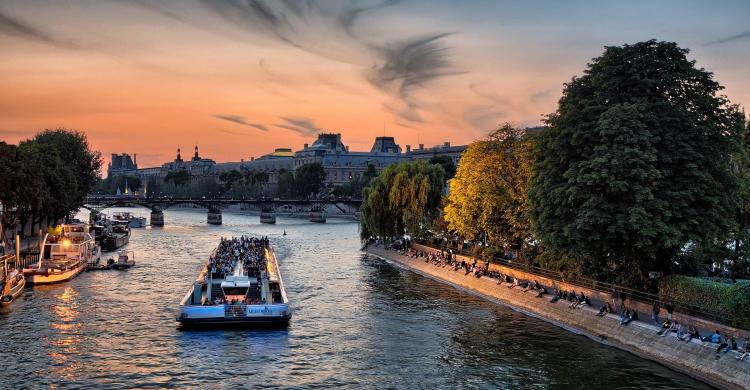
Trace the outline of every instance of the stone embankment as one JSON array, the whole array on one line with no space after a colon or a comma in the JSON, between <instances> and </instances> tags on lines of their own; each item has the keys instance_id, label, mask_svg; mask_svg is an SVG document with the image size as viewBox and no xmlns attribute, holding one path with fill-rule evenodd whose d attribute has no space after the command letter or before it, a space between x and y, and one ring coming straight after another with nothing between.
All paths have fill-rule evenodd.
<instances>
[{"instance_id":1,"label":"stone embankment","mask_svg":"<svg viewBox=\"0 0 750 390\"><path fill-rule=\"evenodd\" d=\"M533 292L524 293L520 288L510 289L488 277L477 277L462 270L455 271L450 267L443 267L426 262L424 258L411 258L390 250L375 246L367 246L366 251L371 254L399 264L426 277L449 284L459 289L508 306L521 312L547 321L573 332L585 335L597 341L628 351L644 358L650 359L718 387L728 389L750 389L750 364L747 360L742 362L736 359L736 351L716 356L716 344L694 340L690 342L681 341L672 335L664 337L658 335L659 327L643 321L635 321L625 326L621 326L618 316L611 314L601 317L597 317L598 308L584 307L580 309L570 309L568 302L560 301L551 304L549 295L537 299ZM506 272L524 281L536 279L546 286L553 286L566 289L561 283L552 281L545 282L543 278L525 273L521 275L517 273ZM581 291L580 287L570 286L569 290ZM650 322L649 316L642 319ZM423 248L431 252L435 249ZM682 318L682 322L688 322L686 318Z\"/></svg>"}]
</instances>

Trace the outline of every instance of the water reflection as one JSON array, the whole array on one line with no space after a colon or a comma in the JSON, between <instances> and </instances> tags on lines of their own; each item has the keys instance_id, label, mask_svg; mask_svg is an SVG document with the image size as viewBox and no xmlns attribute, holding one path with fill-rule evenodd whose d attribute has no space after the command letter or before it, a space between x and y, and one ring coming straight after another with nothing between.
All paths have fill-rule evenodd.
<instances>
[{"instance_id":1,"label":"water reflection","mask_svg":"<svg viewBox=\"0 0 750 390\"><path fill-rule=\"evenodd\" d=\"M224 212L222 226L207 226L205 211L173 209L165 211L166 227L134 229L127 249L135 251L137 266L125 272L107 271L86 273L66 284L28 289L18 301L0 313L0 360L6 363L0 373L2 388L20 388L32 385L50 387L255 387L442 388L449 387L533 388L605 388L630 384L650 388L706 388L658 365L563 331L551 325L486 302L360 253L356 223L331 219L324 226L279 216L276 225L260 225L257 217ZM277 252L294 315L288 330L234 330L180 331L175 320L177 306L219 238L241 234L269 236ZM148 216L148 209L128 209L136 215Z\"/></svg>"}]
</instances>

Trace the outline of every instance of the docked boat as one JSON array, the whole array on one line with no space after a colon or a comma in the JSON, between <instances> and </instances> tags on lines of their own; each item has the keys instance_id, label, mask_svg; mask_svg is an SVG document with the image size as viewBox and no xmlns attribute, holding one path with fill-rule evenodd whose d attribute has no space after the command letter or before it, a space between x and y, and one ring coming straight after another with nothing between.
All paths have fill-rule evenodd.
<instances>
[{"instance_id":1,"label":"docked boat","mask_svg":"<svg viewBox=\"0 0 750 390\"><path fill-rule=\"evenodd\" d=\"M203 267L197 279L192 285L180 304L180 314L177 319L183 327L230 325L255 326L286 326L292 315L275 254L265 238L242 238L223 239Z\"/></svg>"},{"instance_id":2,"label":"docked boat","mask_svg":"<svg viewBox=\"0 0 750 390\"><path fill-rule=\"evenodd\" d=\"M127 251L121 251L118 255L118 259L111 264L112 268L119 270L124 270L135 266L134 253L133 251L125 252Z\"/></svg>"},{"instance_id":3,"label":"docked boat","mask_svg":"<svg viewBox=\"0 0 750 390\"><path fill-rule=\"evenodd\" d=\"M39 261L24 268L23 273L26 278L27 283L36 284L47 284L67 281L73 278L86 269L88 263L100 257L100 249L89 230L89 226L83 223L63 224L58 232L45 235Z\"/></svg>"},{"instance_id":4,"label":"docked boat","mask_svg":"<svg viewBox=\"0 0 750 390\"><path fill-rule=\"evenodd\" d=\"M268 208L264 208L261 212L260 217L260 222L266 224L275 224L276 222L276 218L275 211L272 209Z\"/></svg>"},{"instance_id":5,"label":"docked boat","mask_svg":"<svg viewBox=\"0 0 750 390\"><path fill-rule=\"evenodd\" d=\"M119 223L113 223L110 229L104 233L103 237L101 242L102 250L107 251L112 251L117 249L125 245L129 242L130 233L130 229L127 224Z\"/></svg>"},{"instance_id":6,"label":"docked boat","mask_svg":"<svg viewBox=\"0 0 750 390\"><path fill-rule=\"evenodd\" d=\"M112 220L118 223L125 224L130 228L142 228L146 226L146 217L138 217L134 216L129 212L115 212L112 216Z\"/></svg>"},{"instance_id":7,"label":"docked boat","mask_svg":"<svg viewBox=\"0 0 750 390\"><path fill-rule=\"evenodd\" d=\"M3 279L0 279L0 305L10 305L22 292L26 283L24 275L22 273L15 269L8 271L7 264L7 260L4 269Z\"/></svg>"}]
</instances>

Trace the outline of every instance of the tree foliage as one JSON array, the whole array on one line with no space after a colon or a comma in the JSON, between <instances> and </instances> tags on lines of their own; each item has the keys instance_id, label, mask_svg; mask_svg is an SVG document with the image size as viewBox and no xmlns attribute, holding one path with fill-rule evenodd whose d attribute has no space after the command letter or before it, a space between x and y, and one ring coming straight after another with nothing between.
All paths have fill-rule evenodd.
<instances>
[{"instance_id":1,"label":"tree foliage","mask_svg":"<svg viewBox=\"0 0 750 390\"><path fill-rule=\"evenodd\" d=\"M456 166L451 157L446 155L437 155L430 158L429 163L432 164L437 164L441 165L445 173L445 180L447 181L453 178L456 174Z\"/></svg>"},{"instance_id":2,"label":"tree foliage","mask_svg":"<svg viewBox=\"0 0 750 390\"><path fill-rule=\"evenodd\" d=\"M189 172L185 169L179 169L168 172L163 179L165 183L170 183L175 186L185 186L189 184L190 180L190 176Z\"/></svg>"},{"instance_id":3,"label":"tree foliage","mask_svg":"<svg viewBox=\"0 0 750 390\"><path fill-rule=\"evenodd\" d=\"M533 136L525 134L524 130L514 128L507 124L490 133L487 139L473 142L462 156L456 175L450 182L450 189L445 209L445 218L448 224L448 228L466 239L482 239L486 237L488 244L506 249L521 250L531 239L530 224L528 218L528 206L527 191L533 159Z\"/></svg>"},{"instance_id":4,"label":"tree foliage","mask_svg":"<svg viewBox=\"0 0 750 390\"><path fill-rule=\"evenodd\" d=\"M304 164L297 168L294 174L294 184L296 195L306 196L317 193L322 189L324 181L326 177L326 173L323 167L320 163L307 163L309 164Z\"/></svg>"},{"instance_id":5,"label":"tree foliage","mask_svg":"<svg viewBox=\"0 0 750 390\"><path fill-rule=\"evenodd\" d=\"M592 60L583 75L566 84L557 111L547 118L550 129L542 133L536 148L534 170L529 193L534 231L544 245L570 255L583 272L602 277L620 276L620 282L640 283L649 271L669 271L671 259L689 242L710 242L725 235L732 222L738 180L730 169L730 156L736 145L736 134L743 117L719 92L722 88L706 70L696 68L694 62L687 59L688 51L673 43L652 41L606 48L603 55Z\"/></svg>"},{"instance_id":6,"label":"tree foliage","mask_svg":"<svg viewBox=\"0 0 750 390\"><path fill-rule=\"evenodd\" d=\"M406 233L413 237L419 237L428 229L438 213L444 184L444 171L440 165L430 164L424 161L396 163L387 167L363 190L363 203L360 210L362 214L360 221L360 234L363 239L373 236L388 238L397 237Z\"/></svg>"},{"instance_id":7,"label":"tree foliage","mask_svg":"<svg viewBox=\"0 0 750 390\"><path fill-rule=\"evenodd\" d=\"M50 223L65 218L78 209L91 189L97 183L100 168L102 163L100 153L90 149L87 139L82 133L61 129L40 131L33 139L23 141L17 146L0 142L0 201L3 205L3 235L6 227L22 225L28 222L35 223L46 218Z\"/></svg>"}]
</instances>

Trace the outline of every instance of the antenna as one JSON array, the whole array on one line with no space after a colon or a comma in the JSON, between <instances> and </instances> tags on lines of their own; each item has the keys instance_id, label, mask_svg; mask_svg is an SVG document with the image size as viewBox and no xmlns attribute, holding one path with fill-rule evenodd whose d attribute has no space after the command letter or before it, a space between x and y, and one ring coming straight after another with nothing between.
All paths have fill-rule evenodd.
<instances>
[{"instance_id":1,"label":"antenna","mask_svg":"<svg viewBox=\"0 0 750 390\"><path fill-rule=\"evenodd\" d=\"M386 123L384 119L383 122L383 137L385 137L385 132L386 134L385 128L386 130Z\"/></svg>"}]
</instances>

